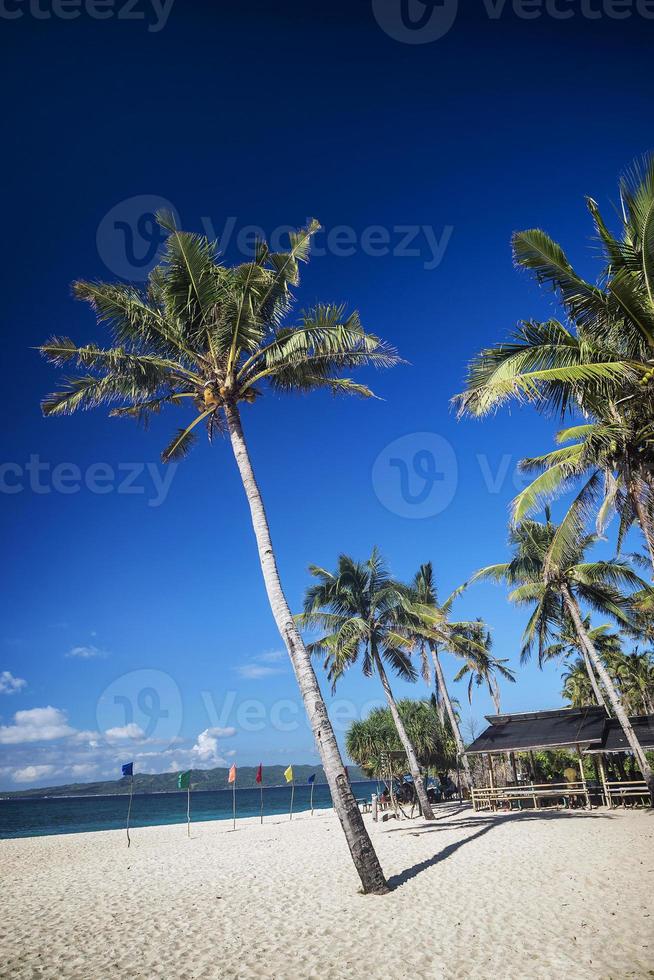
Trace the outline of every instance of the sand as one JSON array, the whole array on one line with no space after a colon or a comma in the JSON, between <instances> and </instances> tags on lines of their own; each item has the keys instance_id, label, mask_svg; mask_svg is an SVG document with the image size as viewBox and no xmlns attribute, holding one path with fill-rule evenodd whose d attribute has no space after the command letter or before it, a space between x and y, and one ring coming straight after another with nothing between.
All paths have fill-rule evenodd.
<instances>
[{"instance_id":1,"label":"sand","mask_svg":"<svg viewBox=\"0 0 654 980\"><path fill-rule=\"evenodd\" d=\"M129 852L122 832L114 831L1 841L2 911L0 918L0 977L5 978L66 978L104 980L114 977L171 980L260 977L299 980L341 978L621 978L654 976L654 816L644 811L547 812L486 815L453 804L439 807L437 822L367 823L393 890L387 897L362 896L334 813L299 814L291 821L277 817L241 821L235 833L225 821L194 824L190 840L183 825L134 829Z\"/></svg>"}]
</instances>

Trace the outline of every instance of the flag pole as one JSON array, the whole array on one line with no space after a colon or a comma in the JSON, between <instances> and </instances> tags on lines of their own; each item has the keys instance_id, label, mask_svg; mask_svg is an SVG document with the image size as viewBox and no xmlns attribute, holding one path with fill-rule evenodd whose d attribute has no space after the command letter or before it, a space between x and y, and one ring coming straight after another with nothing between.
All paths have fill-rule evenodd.
<instances>
[{"instance_id":1,"label":"flag pole","mask_svg":"<svg viewBox=\"0 0 654 980\"><path fill-rule=\"evenodd\" d=\"M312 781L311 786L311 792L310 801L311 813L312 817L314 813L313 800L314 784Z\"/></svg>"},{"instance_id":2,"label":"flag pole","mask_svg":"<svg viewBox=\"0 0 654 980\"><path fill-rule=\"evenodd\" d=\"M289 819L292 820L293 813L294 791L294 778L291 782L292 789L291 793L290 814Z\"/></svg>"},{"instance_id":3,"label":"flag pole","mask_svg":"<svg viewBox=\"0 0 654 980\"><path fill-rule=\"evenodd\" d=\"M129 829L131 810L132 805L133 789L133 783L134 777L132 771L130 779L130 790L129 799L126 828L128 847L129 848L131 844Z\"/></svg>"},{"instance_id":4,"label":"flag pole","mask_svg":"<svg viewBox=\"0 0 654 980\"><path fill-rule=\"evenodd\" d=\"M187 833L190 838L190 779L187 790Z\"/></svg>"},{"instance_id":5,"label":"flag pole","mask_svg":"<svg viewBox=\"0 0 654 980\"><path fill-rule=\"evenodd\" d=\"M236 779L234 779L232 784L233 788L233 830L237 829L236 828Z\"/></svg>"},{"instance_id":6,"label":"flag pole","mask_svg":"<svg viewBox=\"0 0 654 980\"><path fill-rule=\"evenodd\" d=\"M260 786L260 821L263 825L264 804L263 797L263 785L261 781Z\"/></svg>"}]
</instances>

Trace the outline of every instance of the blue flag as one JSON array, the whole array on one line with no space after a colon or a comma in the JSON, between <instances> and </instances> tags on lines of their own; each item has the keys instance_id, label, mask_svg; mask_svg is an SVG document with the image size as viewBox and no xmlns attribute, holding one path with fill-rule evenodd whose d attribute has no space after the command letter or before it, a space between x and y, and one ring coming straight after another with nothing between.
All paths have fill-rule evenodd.
<instances>
[{"instance_id":1,"label":"blue flag","mask_svg":"<svg viewBox=\"0 0 654 980\"><path fill-rule=\"evenodd\" d=\"M133 776L133 762L122 765L122 776Z\"/></svg>"},{"instance_id":2,"label":"blue flag","mask_svg":"<svg viewBox=\"0 0 654 980\"><path fill-rule=\"evenodd\" d=\"M313 784L315 781L316 775L314 772L308 779L308 784Z\"/></svg>"}]
</instances>

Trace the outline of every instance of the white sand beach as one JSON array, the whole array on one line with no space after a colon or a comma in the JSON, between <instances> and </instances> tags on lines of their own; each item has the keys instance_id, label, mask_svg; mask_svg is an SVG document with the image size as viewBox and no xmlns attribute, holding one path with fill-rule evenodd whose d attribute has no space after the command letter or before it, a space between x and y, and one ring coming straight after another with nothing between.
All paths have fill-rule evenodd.
<instances>
[{"instance_id":1,"label":"white sand beach","mask_svg":"<svg viewBox=\"0 0 654 980\"><path fill-rule=\"evenodd\" d=\"M217 978L456 978L526 977L625 978L654 976L654 815L641 811L559 812L485 815L453 804L439 808L437 822L367 823L393 890L387 897L362 897L337 820L331 811L298 815L291 821L278 817L242 820L234 833L228 821L194 824L190 840L183 825L135 829L128 852L124 832L116 831L1 841L2 898L0 975L4 978L140 978L144 980L213 980Z\"/></svg>"}]
</instances>

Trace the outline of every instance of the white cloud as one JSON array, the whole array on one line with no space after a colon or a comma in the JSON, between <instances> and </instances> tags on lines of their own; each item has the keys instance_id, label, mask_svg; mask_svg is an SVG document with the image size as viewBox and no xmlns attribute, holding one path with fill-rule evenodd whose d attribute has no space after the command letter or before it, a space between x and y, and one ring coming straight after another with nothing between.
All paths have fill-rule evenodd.
<instances>
[{"instance_id":1,"label":"white cloud","mask_svg":"<svg viewBox=\"0 0 654 980\"><path fill-rule=\"evenodd\" d=\"M268 651L251 658L248 662L239 666L235 667L235 670L242 678L250 680L257 680L276 675L285 673L285 667L279 665L281 662L286 660L286 654L282 651Z\"/></svg>"},{"instance_id":2,"label":"white cloud","mask_svg":"<svg viewBox=\"0 0 654 980\"><path fill-rule=\"evenodd\" d=\"M0 744L18 744L28 742L49 741L75 734L75 730L69 726L66 712L51 706L26 710L16 712L14 716L14 724L6 726L0 726Z\"/></svg>"},{"instance_id":3,"label":"white cloud","mask_svg":"<svg viewBox=\"0 0 654 980\"><path fill-rule=\"evenodd\" d=\"M219 751L218 738L230 737L236 734L236 729L232 728L214 728L206 729L197 736L196 742L190 751L190 755L193 761L209 767L223 765L225 760L223 755Z\"/></svg>"},{"instance_id":4,"label":"white cloud","mask_svg":"<svg viewBox=\"0 0 654 980\"><path fill-rule=\"evenodd\" d=\"M108 653L93 645L82 645L71 648L65 655L66 658L86 659L85 660L91 659L104 658L108 656Z\"/></svg>"},{"instance_id":5,"label":"white cloud","mask_svg":"<svg viewBox=\"0 0 654 980\"><path fill-rule=\"evenodd\" d=\"M24 783L38 781L54 774L57 771L53 765L29 765L23 768L14 770L12 774L13 781L17 783Z\"/></svg>"},{"instance_id":6,"label":"white cloud","mask_svg":"<svg viewBox=\"0 0 654 980\"><path fill-rule=\"evenodd\" d=\"M130 739L142 741L146 737L142 728L134 723L130 723L124 726L111 728L104 733L106 738L111 741Z\"/></svg>"},{"instance_id":7,"label":"white cloud","mask_svg":"<svg viewBox=\"0 0 654 980\"><path fill-rule=\"evenodd\" d=\"M70 771L73 776L80 777L93 777L96 773L96 766L91 763L82 763L78 764L71 765Z\"/></svg>"},{"instance_id":8,"label":"white cloud","mask_svg":"<svg viewBox=\"0 0 654 980\"><path fill-rule=\"evenodd\" d=\"M27 682L23 679L12 675L10 671L5 670L0 673L0 694L6 694L10 695L16 693L26 686Z\"/></svg>"},{"instance_id":9,"label":"white cloud","mask_svg":"<svg viewBox=\"0 0 654 980\"><path fill-rule=\"evenodd\" d=\"M253 680L259 680L271 676L280 674L284 672L281 668L277 668L254 663L250 663L235 668L237 673L244 679Z\"/></svg>"},{"instance_id":10,"label":"white cloud","mask_svg":"<svg viewBox=\"0 0 654 980\"><path fill-rule=\"evenodd\" d=\"M277 663L282 661L286 661L288 654L283 650L274 650L263 653L255 659L263 663Z\"/></svg>"}]
</instances>

